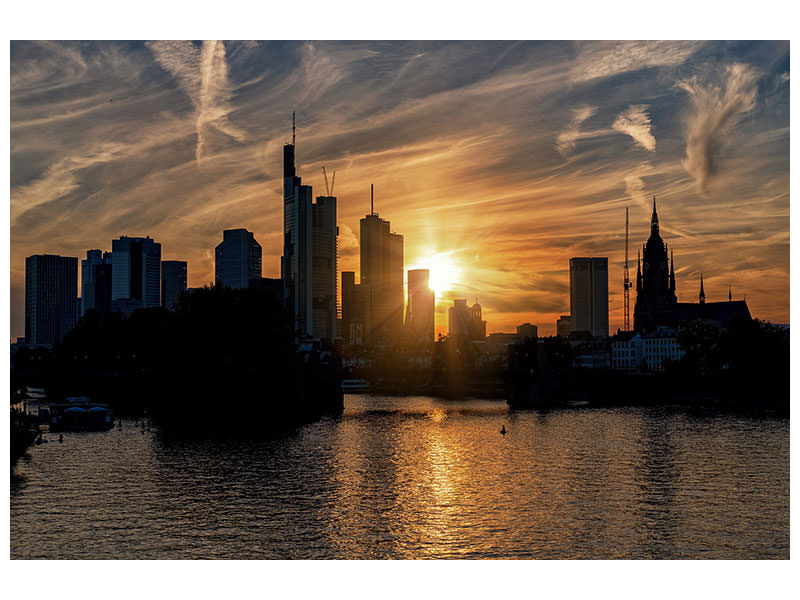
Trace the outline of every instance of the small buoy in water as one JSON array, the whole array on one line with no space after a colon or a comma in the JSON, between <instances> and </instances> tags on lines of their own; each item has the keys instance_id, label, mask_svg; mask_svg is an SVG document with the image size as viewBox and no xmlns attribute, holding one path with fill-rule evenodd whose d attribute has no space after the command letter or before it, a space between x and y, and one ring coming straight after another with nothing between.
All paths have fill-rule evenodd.
<instances>
[{"instance_id":1,"label":"small buoy in water","mask_svg":"<svg viewBox=\"0 0 800 600\"><path fill-rule=\"evenodd\" d=\"M507 432L505 428L505 427L504 423L500 431L500 432L502 435L506 435Z\"/></svg>"}]
</instances>

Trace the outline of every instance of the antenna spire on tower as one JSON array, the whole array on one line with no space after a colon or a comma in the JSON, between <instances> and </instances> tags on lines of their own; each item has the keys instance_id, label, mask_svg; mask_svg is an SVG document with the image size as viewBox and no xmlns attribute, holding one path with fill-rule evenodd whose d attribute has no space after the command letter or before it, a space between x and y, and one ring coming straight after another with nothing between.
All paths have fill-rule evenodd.
<instances>
[{"instance_id":1,"label":"antenna spire on tower","mask_svg":"<svg viewBox=\"0 0 800 600\"><path fill-rule=\"evenodd\" d=\"M370 215L374 215L374 184L371 184L371 208Z\"/></svg>"},{"instance_id":2,"label":"antenna spire on tower","mask_svg":"<svg viewBox=\"0 0 800 600\"><path fill-rule=\"evenodd\" d=\"M296 130L295 121L295 111L293 108L292 119L292 144L294 147L295 143L295 128Z\"/></svg>"}]
</instances>

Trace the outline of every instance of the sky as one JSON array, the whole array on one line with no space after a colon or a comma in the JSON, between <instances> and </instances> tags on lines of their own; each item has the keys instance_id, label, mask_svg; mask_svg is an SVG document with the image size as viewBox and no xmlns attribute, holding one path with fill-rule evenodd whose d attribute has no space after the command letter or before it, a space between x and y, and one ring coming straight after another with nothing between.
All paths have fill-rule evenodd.
<instances>
[{"instance_id":1,"label":"sky","mask_svg":"<svg viewBox=\"0 0 800 600\"><path fill-rule=\"evenodd\" d=\"M448 266L450 283L437 297L436 331L446 333L446 310L455 297L481 302L488 332L511 331L524 321L539 325L540 335L553 335L558 316L569 314L569 258L587 256L608 257L610 330L622 327L625 208L630 210L630 266L635 276L637 251L648 237L653 195L657 201L662 236L674 252L679 302L697 302L701 272L708 302L746 298L753 316L778 323L789 323L789 42L767 42L549 42L183 42L11 42L10 59L10 337L24 336L24 257L44 252L84 258L87 248L110 250L112 238L150 235L162 244L162 260L187 260L190 288L213 281L214 251L225 229L246 227L263 247L263 276L279 278L282 247L282 145L291 139L291 112L297 111L297 172L318 196L325 193L322 168L336 173L334 195L338 196L340 269L358 271L359 220L370 210L370 183L375 185L375 210L404 236L406 267Z\"/></svg>"}]
</instances>

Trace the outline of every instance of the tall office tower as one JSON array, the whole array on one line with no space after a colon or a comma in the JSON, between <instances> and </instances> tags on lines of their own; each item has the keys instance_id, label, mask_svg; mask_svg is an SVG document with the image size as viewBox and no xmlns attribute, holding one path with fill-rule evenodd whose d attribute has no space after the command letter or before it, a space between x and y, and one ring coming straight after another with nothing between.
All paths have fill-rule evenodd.
<instances>
[{"instance_id":1,"label":"tall office tower","mask_svg":"<svg viewBox=\"0 0 800 600\"><path fill-rule=\"evenodd\" d=\"M332 340L336 337L337 303L337 199L333 196L318 196L312 207L312 259L311 263L312 273L312 326L311 333L313 337Z\"/></svg>"},{"instance_id":2,"label":"tall office tower","mask_svg":"<svg viewBox=\"0 0 800 600\"><path fill-rule=\"evenodd\" d=\"M373 212L360 220L360 258L361 280L366 303L365 338L366 343L385 343L399 340L402 331L403 319L404 290L403 273L403 236L390 231L390 222L382 219Z\"/></svg>"},{"instance_id":3,"label":"tall office tower","mask_svg":"<svg viewBox=\"0 0 800 600\"><path fill-rule=\"evenodd\" d=\"M312 307L313 290L312 255L313 248L312 239L312 187L303 185L295 170L295 124L293 111L292 143L284 145L284 248L281 260L281 278L284 284L284 300L286 309L293 316L295 336L312 335L313 314Z\"/></svg>"},{"instance_id":4,"label":"tall office tower","mask_svg":"<svg viewBox=\"0 0 800 600\"><path fill-rule=\"evenodd\" d=\"M161 244L156 242L148 236L144 238L122 236L112 242L112 302L117 302L117 306L125 306L127 310L134 308L151 308L160 306Z\"/></svg>"},{"instance_id":5,"label":"tall office tower","mask_svg":"<svg viewBox=\"0 0 800 600\"><path fill-rule=\"evenodd\" d=\"M454 305L448 309L448 335L452 337L461 337L470 340L477 341L484 340L486 336L486 321L482 320L482 309L480 305L477 301L472 307L468 307L466 299L454 299Z\"/></svg>"},{"instance_id":6,"label":"tall office tower","mask_svg":"<svg viewBox=\"0 0 800 600\"><path fill-rule=\"evenodd\" d=\"M215 247L215 282L217 286L226 286L236 289L247 288L251 281L261 278L262 274L262 247L255 239L253 233L245 229L224 230L223 235L223 241Z\"/></svg>"},{"instance_id":7,"label":"tall office tower","mask_svg":"<svg viewBox=\"0 0 800 600\"><path fill-rule=\"evenodd\" d=\"M78 257L64 257L56 255L33 255L26 258L25 305L25 339L27 344L53 344L61 342L65 334L74 327L77 317L77 292L78 288L77 275Z\"/></svg>"},{"instance_id":8,"label":"tall office tower","mask_svg":"<svg viewBox=\"0 0 800 600\"><path fill-rule=\"evenodd\" d=\"M97 287L96 278L97 268L106 265L109 267L108 272L109 274L112 258L111 252L102 252L100 249L87 250L86 259L81 260L81 317L87 310L94 309L101 311L110 300L110 284L106 285L106 281L101 283L103 294L100 295L100 306L97 305ZM108 294L107 303L104 293Z\"/></svg>"},{"instance_id":9,"label":"tall office tower","mask_svg":"<svg viewBox=\"0 0 800 600\"><path fill-rule=\"evenodd\" d=\"M571 332L587 332L594 337L608 337L608 258L570 258L570 290Z\"/></svg>"},{"instance_id":10,"label":"tall office tower","mask_svg":"<svg viewBox=\"0 0 800 600\"><path fill-rule=\"evenodd\" d=\"M429 286L430 271L426 269L408 270L408 294L405 324L409 342L416 347L431 344L434 340L434 319L435 295Z\"/></svg>"},{"instance_id":11,"label":"tall office tower","mask_svg":"<svg viewBox=\"0 0 800 600\"><path fill-rule=\"evenodd\" d=\"M187 290L187 261L180 261L172 260L170 261L162 261L161 290L161 305L170 310L177 308L179 299L181 293Z\"/></svg>"}]
</instances>

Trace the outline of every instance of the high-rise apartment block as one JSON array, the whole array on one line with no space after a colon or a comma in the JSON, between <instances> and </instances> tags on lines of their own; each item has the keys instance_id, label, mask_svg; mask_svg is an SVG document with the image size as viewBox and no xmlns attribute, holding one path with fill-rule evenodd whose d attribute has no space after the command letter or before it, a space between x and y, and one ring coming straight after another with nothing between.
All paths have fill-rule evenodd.
<instances>
[{"instance_id":1,"label":"high-rise apartment block","mask_svg":"<svg viewBox=\"0 0 800 600\"><path fill-rule=\"evenodd\" d=\"M407 337L410 344L415 347L425 346L434 342L434 323L435 293L429 288L430 271L426 269L408 270L407 279L408 295L405 321Z\"/></svg>"},{"instance_id":2,"label":"high-rise apartment block","mask_svg":"<svg viewBox=\"0 0 800 600\"><path fill-rule=\"evenodd\" d=\"M389 343L398 341L402 332L403 320L404 295L403 236L390 231L390 222L380 218L378 214L372 212L360 220L360 271L365 303L365 341L369 343Z\"/></svg>"},{"instance_id":3,"label":"high-rise apartment block","mask_svg":"<svg viewBox=\"0 0 800 600\"><path fill-rule=\"evenodd\" d=\"M593 337L608 337L609 316L608 305L608 258L570 258L570 302L571 332L587 332Z\"/></svg>"},{"instance_id":4,"label":"high-rise apartment block","mask_svg":"<svg viewBox=\"0 0 800 600\"><path fill-rule=\"evenodd\" d=\"M161 305L170 310L177 308L180 294L187 290L187 261L182 261L171 260L169 261L162 261L161 294Z\"/></svg>"},{"instance_id":5,"label":"high-rise apartment block","mask_svg":"<svg viewBox=\"0 0 800 600\"><path fill-rule=\"evenodd\" d=\"M215 282L217 286L226 286L235 289L247 288L251 281L261 278L262 274L262 247L255 239L253 233L242 228L223 231L223 241L215 247Z\"/></svg>"},{"instance_id":6,"label":"high-rise apartment block","mask_svg":"<svg viewBox=\"0 0 800 600\"><path fill-rule=\"evenodd\" d=\"M284 244L281 262L281 277L284 288L284 300L286 308L293 318L296 337L309 336L332 339L336 336L337 302L337 202L334 196L319 196L315 204L312 198L312 187L303 184L295 169L295 135L293 114L292 143L284 145Z\"/></svg>"},{"instance_id":7,"label":"high-rise apartment block","mask_svg":"<svg viewBox=\"0 0 800 600\"><path fill-rule=\"evenodd\" d=\"M64 257L56 255L35 255L26 257L25 303L25 339L27 344L53 344L61 342L65 334L75 326L77 315L77 292L78 288L77 273L78 261L77 257Z\"/></svg>"},{"instance_id":8,"label":"high-rise apartment block","mask_svg":"<svg viewBox=\"0 0 800 600\"><path fill-rule=\"evenodd\" d=\"M92 309L102 313L110 310L111 294L111 286L112 254L98 249L87 250L86 259L81 260L81 315Z\"/></svg>"},{"instance_id":9,"label":"high-rise apartment block","mask_svg":"<svg viewBox=\"0 0 800 600\"><path fill-rule=\"evenodd\" d=\"M161 245L148 236L144 238L122 236L112 242L112 309L117 308L127 313L136 308L152 308L160 306L161 254Z\"/></svg>"}]
</instances>

